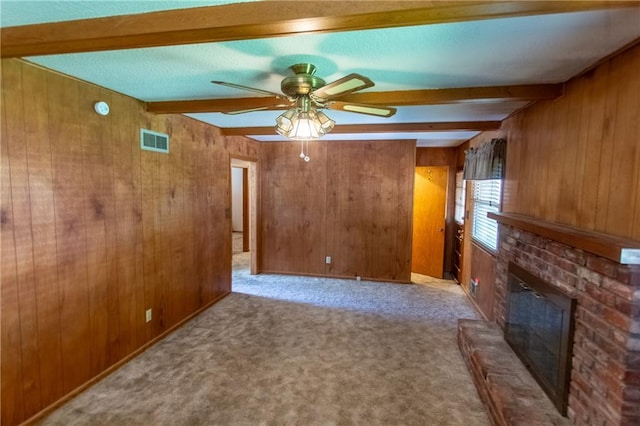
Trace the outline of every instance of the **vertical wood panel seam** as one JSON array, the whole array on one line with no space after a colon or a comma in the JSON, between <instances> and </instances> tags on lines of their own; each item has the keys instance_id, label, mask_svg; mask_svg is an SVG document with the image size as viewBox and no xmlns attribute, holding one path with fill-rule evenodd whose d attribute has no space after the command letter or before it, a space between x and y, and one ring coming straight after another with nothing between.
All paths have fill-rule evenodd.
<instances>
[{"instance_id":1,"label":"vertical wood panel seam","mask_svg":"<svg viewBox=\"0 0 640 426\"><path fill-rule=\"evenodd\" d=\"M88 246L87 241L87 230L86 209L87 193L86 182L87 184L86 172L85 143L90 143L90 141L85 141L82 130L78 134L81 147L81 166L83 181L82 185L83 209L82 219L83 223L84 245L84 252L86 257L85 266L85 279L87 306L87 314L86 323L90 334L91 332L91 309L92 305L91 300L91 290L89 284L90 275L89 270L90 266L88 256L86 256ZM91 342L86 342L89 347L89 368L90 376L94 375L93 374L92 368L94 360L94 355ZM83 103L81 99L77 99L77 104L82 105ZM80 98L79 89L76 93L79 98Z\"/></svg>"},{"instance_id":2,"label":"vertical wood panel seam","mask_svg":"<svg viewBox=\"0 0 640 426\"><path fill-rule=\"evenodd\" d=\"M144 198L145 189L144 187L143 158L144 156L142 151L139 156L140 178L140 192L141 220L142 251L141 255L142 257L142 282L143 304L145 311L145 316L148 305L146 286L146 278L147 272L145 271L147 262L145 262L145 252L146 248L145 241L145 226L146 224L144 211L145 207ZM144 332L144 341L148 342L148 323L145 321Z\"/></svg>"},{"instance_id":3,"label":"vertical wood panel seam","mask_svg":"<svg viewBox=\"0 0 640 426\"><path fill-rule=\"evenodd\" d=\"M618 90L611 91L612 75L616 75L615 68L612 60L610 60L608 71L606 76L607 88L604 104L603 121L603 125L600 144L604 147L606 135L613 138L613 146L607 149L600 150L611 154L607 155L601 155L599 161L600 166L599 171L599 182L602 182L602 177L606 172L609 186L611 185L612 170L613 164L613 147L615 144L615 134L616 130L613 121L617 110L618 98L617 100ZM598 185L596 199L595 231L605 232L607 226L609 191L600 191L600 185ZM610 99L614 95L616 98L612 106ZM604 218L599 217L601 210L604 210ZM607 159L609 164L604 164ZM614 83L620 84L618 81Z\"/></svg>"},{"instance_id":4,"label":"vertical wood panel seam","mask_svg":"<svg viewBox=\"0 0 640 426\"><path fill-rule=\"evenodd\" d=\"M20 362L20 373L22 380L19 391L22 396L21 400L22 404L22 413L26 413L26 403L24 395L24 379L22 346L22 325L20 320L21 316L20 301L19 282L17 274L18 270L18 266L17 245L15 235L15 221L12 219L15 212L13 196L13 185L10 171L8 174L9 184L9 188L11 188L10 203L11 203L12 221L11 233L13 237L14 262L15 262L16 279L15 283L16 289L16 294L18 301L18 310L17 308L18 315L19 331L18 336L20 344L18 349ZM6 153L9 170L11 169L10 143L6 143L5 149L9 152ZM5 115L7 111L5 103L4 111ZM7 123L6 117L4 117L4 123Z\"/></svg>"},{"instance_id":5,"label":"vertical wood panel seam","mask_svg":"<svg viewBox=\"0 0 640 426\"><path fill-rule=\"evenodd\" d=\"M59 264L57 260L59 257L57 240L59 239L57 227L55 223L57 215L56 208L57 204L56 199L56 180L52 169L51 180L52 178L52 203L51 208L53 212L53 231L56 243L53 247L55 254L56 263L55 267L56 271L56 292L58 300L58 313L57 317L58 321L58 339L59 359L61 360L60 371L60 377L62 382L61 387L63 390L64 376L64 370L62 367L62 361L64 357L62 339L62 316L60 315L61 297L59 277ZM55 165L51 138L49 140L48 146L49 148L49 157L50 167L53 169ZM49 129L49 134L52 132L50 127L52 122L49 108L47 108L47 126ZM47 87L46 99L49 100L49 84L48 82ZM49 74L44 77L48 79Z\"/></svg>"},{"instance_id":6,"label":"vertical wood panel seam","mask_svg":"<svg viewBox=\"0 0 640 426\"><path fill-rule=\"evenodd\" d=\"M333 253L329 254L328 239L328 207L330 204L330 194L329 196L331 190L329 186L329 165L328 150L325 141L324 145L325 149L324 161L325 177L325 186L324 201L325 211L323 217L324 234L323 239L323 255L328 257L328 255L332 256L332 264L327 266L326 257L322 269L324 274L328 273L327 269L331 269L335 255Z\"/></svg>"},{"instance_id":7,"label":"vertical wood panel seam","mask_svg":"<svg viewBox=\"0 0 640 426\"><path fill-rule=\"evenodd\" d=\"M34 243L32 206L31 195L31 176L29 166L28 146L25 139L25 167L27 174L27 186L26 190L28 198L29 213L30 219L29 230L31 238L31 248L32 260L31 267L33 270L33 276L34 280L33 284L34 288L34 295L36 331L36 346L37 350L35 355L38 360L37 370L38 368L37 376L39 381L38 386L38 395L39 399L37 407L42 408L42 379L40 360L40 348L39 319L38 298L36 292L36 288L35 284L36 280L35 259ZM19 67L21 78L21 85L23 80L23 73L24 67L21 63ZM25 120L23 120L23 134L27 135L27 132ZM23 100L22 105L23 114L26 116L25 106ZM24 96L24 85L22 85L21 90L22 96ZM23 372L23 381L25 376L24 371ZM26 402L23 397L23 401L26 405ZM20 297L20 292L18 292L18 296ZM22 363L22 367L24 368L24 363ZM14 234L14 241L15 239L15 232Z\"/></svg>"}]
</instances>

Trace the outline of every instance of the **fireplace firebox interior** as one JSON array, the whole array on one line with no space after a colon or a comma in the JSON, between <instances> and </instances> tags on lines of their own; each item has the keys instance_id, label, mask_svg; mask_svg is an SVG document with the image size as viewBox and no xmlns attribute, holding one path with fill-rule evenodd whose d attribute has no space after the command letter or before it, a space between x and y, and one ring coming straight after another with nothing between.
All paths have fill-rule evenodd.
<instances>
[{"instance_id":1,"label":"fireplace firebox interior","mask_svg":"<svg viewBox=\"0 0 640 426\"><path fill-rule=\"evenodd\" d=\"M507 313L505 328L505 339L542 387L561 414L566 415L570 380L573 334L573 322L576 300L564 294L547 283L514 263L509 262Z\"/></svg>"}]
</instances>

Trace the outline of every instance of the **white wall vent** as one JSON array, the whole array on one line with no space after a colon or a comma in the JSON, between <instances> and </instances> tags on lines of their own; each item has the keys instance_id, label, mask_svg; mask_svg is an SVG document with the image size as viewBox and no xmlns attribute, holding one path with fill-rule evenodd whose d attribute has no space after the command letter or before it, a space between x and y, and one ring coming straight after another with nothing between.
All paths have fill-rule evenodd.
<instances>
[{"instance_id":1,"label":"white wall vent","mask_svg":"<svg viewBox=\"0 0 640 426\"><path fill-rule=\"evenodd\" d=\"M165 153L169 153L169 136L166 134L156 132L140 128L140 139L141 149L146 150Z\"/></svg>"}]
</instances>

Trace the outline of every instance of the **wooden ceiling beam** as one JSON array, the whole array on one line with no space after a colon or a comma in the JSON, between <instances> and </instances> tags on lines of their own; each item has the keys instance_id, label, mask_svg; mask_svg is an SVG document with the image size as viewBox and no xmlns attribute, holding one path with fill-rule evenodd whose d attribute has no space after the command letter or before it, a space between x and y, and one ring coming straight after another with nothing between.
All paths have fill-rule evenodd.
<instances>
[{"instance_id":1,"label":"wooden ceiling beam","mask_svg":"<svg viewBox=\"0 0 640 426\"><path fill-rule=\"evenodd\" d=\"M356 93L341 97L340 101L390 106L408 106L482 102L513 101L534 101L555 99L563 94L563 84L538 84L536 85L524 85L481 87L418 90ZM157 113L188 113L229 112L276 105L282 101L268 97L248 97L242 98L167 101L147 103L147 111ZM283 107L277 107L273 109L286 109Z\"/></svg>"},{"instance_id":2,"label":"wooden ceiling beam","mask_svg":"<svg viewBox=\"0 0 640 426\"><path fill-rule=\"evenodd\" d=\"M524 16L585 11L609 8L638 7L638 1L593 1L340 1L266 1L172 10L156 12L2 28L0 57L19 57L140 48L275 37L303 34L372 29Z\"/></svg>"},{"instance_id":3,"label":"wooden ceiling beam","mask_svg":"<svg viewBox=\"0 0 640 426\"><path fill-rule=\"evenodd\" d=\"M403 91L371 92L355 93L340 98L341 101L379 105L402 106L448 104L453 103L511 101L530 101L551 100L563 95L564 84L532 84L528 85L496 86L415 90Z\"/></svg>"},{"instance_id":4,"label":"wooden ceiling beam","mask_svg":"<svg viewBox=\"0 0 640 426\"><path fill-rule=\"evenodd\" d=\"M450 131L486 131L499 129L501 121L471 121L469 122L443 122L409 123L371 124L343 125L336 125L331 132L332 134L373 133L394 133L427 132ZM222 128L221 133L225 136L242 136L273 135L275 132L273 125L266 127L252 127L230 128Z\"/></svg>"},{"instance_id":5,"label":"wooden ceiling beam","mask_svg":"<svg viewBox=\"0 0 640 426\"><path fill-rule=\"evenodd\" d=\"M180 113L196 113L219 112L230 112L264 107L267 106L276 109L284 109L284 107L278 107L279 101L272 97L250 97L246 98L235 98L213 99L165 101L155 102L146 102L146 111L159 114Z\"/></svg>"}]
</instances>

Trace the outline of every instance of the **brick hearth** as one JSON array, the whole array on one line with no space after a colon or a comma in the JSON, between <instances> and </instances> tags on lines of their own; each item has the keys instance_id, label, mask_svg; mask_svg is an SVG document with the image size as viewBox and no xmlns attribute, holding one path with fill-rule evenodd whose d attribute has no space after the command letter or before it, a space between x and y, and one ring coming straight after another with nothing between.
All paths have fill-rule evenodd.
<instances>
[{"instance_id":1,"label":"brick hearth","mask_svg":"<svg viewBox=\"0 0 640 426\"><path fill-rule=\"evenodd\" d=\"M480 395L486 406L493 424L497 426L565 426L569 424L569 420L561 415L547 396L503 338L503 332L497 324L488 321L461 319L458 323L458 345Z\"/></svg>"},{"instance_id":2,"label":"brick hearth","mask_svg":"<svg viewBox=\"0 0 640 426\"><path fill-rule=\"evenodd\" d=\"M494 306L496 322L504 330L505 324L508 265L510 261L538 276L569 296L577 299L576 317L568 411L568 416L572 423L578 425L640 425L640 266L624 265L516 227L500 223L500 238L496 272L496 302Z\"/></svg>"}]
</instances>

